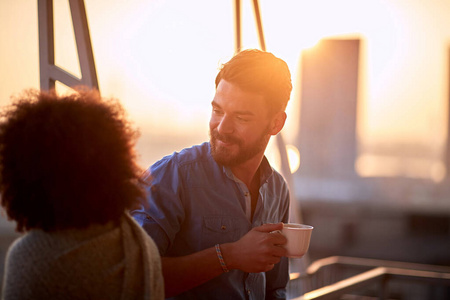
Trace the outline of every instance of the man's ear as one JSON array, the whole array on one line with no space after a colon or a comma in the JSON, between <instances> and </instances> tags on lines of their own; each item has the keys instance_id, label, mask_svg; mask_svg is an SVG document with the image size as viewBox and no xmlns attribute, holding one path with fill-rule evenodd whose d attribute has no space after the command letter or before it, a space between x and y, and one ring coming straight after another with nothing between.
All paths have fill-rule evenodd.
<instances>
[{"instance_id":1,"label":"man's ear","mask_svg":"<svg viewBox=\"0 0 450 300\"><path fill-rule=\"evenodd\" d=\"M282 129L284 126L287 116L285 112L283 111L279 112L273 117L272 124L270 132L271 135L275 135L279 133Z\"/></svg>"}]
</instances>

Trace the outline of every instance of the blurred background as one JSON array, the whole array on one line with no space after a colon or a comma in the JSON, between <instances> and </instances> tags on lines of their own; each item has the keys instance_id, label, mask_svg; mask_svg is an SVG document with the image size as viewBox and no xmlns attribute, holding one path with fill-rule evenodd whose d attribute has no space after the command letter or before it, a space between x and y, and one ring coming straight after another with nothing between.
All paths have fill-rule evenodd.
<instances>
[{"instance_id":1,"label":"blurred background","mask_svg":"<svg viewBox=\"0 0 450 300\"><path fill-rule=\"evenodd\" d=\"M296 212L302 221L315 227L309 253L311 260L338 255L450 266L450 155L449 138L450 2L443 0L365 0L314 0L259 0L266 48L287 62L291 70L294 87L287 110L288 120L282 133L289 155L291 188L296 205ZM144 169L163 156L208 139L210 103L214 94L214 80L221 63L226 62L234 54L234 1L182 0L84 0L100 90L103 96L118 98L141 133L137 146L140 164ZM0 8L0 106L8 105L12 97L29 88L39 88L39 49L37 1L1 0ZM54 0L55 64L77 76L81 75L68 0ZM242 48L260 48L251 1L242 1ZM18 235L3 213L0 219L0 251L2 264L8 246ZM266 154L276 169L280 169L280 158L272 143ZM57 82L57 89L63 92L67 89Z\"/></svg>"}]
</instances>

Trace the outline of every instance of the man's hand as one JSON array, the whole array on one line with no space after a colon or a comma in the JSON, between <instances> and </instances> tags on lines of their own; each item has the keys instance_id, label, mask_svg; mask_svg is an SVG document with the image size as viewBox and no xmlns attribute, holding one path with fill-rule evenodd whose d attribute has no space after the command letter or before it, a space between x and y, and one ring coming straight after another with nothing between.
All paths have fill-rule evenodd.
<instances>
[{"instance_id":1,"label":"man's hand","mask_svg":"<svg viewBox=\"0 0 450 300\"><path fill-rule=\"evenodd\" d=\"M245 272L259 273L271 270L275 264L279 262L281 257L286 255L286 249L280 246L286 244L286 238L279 232L283 227L282 223L276 224L267 224L254 228L239 240L232 243L225 243L220 245L223 257L227 265L228 269L239 269ZM212 247L186 256L176 257L161 257L163 277L164 275L166 297L171 297L193 288L224 273L218 259L215 248Z\"/></svg>"},{"instance_id":2,"label":"man's hand","mask_svg":"<svg viewBox=\"0 0 450 300\"><path fill-rule=\"evenodd\" d=\"M221 245L223 257L229 269L239 269L245 272L254 273L270 271L274 266L274 265L280 261L281 257L286 255L286 250L280 245L284 245L287 241L285 237L279 232L283 227L282 223L276 224L266 224L254 228L236 242Z\"/></svg>"}]
</instances>

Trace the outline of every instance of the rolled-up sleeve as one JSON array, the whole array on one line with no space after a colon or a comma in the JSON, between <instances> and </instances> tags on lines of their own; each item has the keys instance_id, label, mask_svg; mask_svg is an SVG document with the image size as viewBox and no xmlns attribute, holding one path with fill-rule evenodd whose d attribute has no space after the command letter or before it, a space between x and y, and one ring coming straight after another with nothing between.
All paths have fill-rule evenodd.
<instances>
[{"instance_id":1,"label":"rolled-up sleeve","mask_svg":"<svg viewBox=\"0 0 450 300\"><path fill-rule=\"evenodd\" d=\"M182 183L175 162L164 159L154 164L145 174L152 179L144 178L147 183L145 187L146 191L146 204L137 209L130 212L133 217L149 235L154 241L163 257L171 245L184 219L184 211L181 199L182 189Z\"/></svg>"}]
</instances>

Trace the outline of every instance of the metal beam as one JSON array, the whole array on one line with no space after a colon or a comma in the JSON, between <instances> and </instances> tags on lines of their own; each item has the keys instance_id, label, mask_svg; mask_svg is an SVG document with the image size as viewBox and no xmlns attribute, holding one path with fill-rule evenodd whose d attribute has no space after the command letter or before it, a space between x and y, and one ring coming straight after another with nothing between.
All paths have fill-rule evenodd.
<instances>
[{"instance_id":1,"label":"metal beam","mask_svg":"<svg viewBox=\"0 0 450 300\"><path fill-rule=\"evenodd\" d=\"M235 53L237 53L241 50L242 46L242 37L241 18L241 1L239 0L235 0L234 2L235 22Z\"/></svg>"},{"instance_id":2,"label":"metal beam","mask_svg":"<svg viewBox=\"0 0 450 300\"><path fill-rule=\"evenodd\" d=\"M54 67L54 40L53 7L53 0L38 0L38 17L39 39L39 51L40 73L40 88L46 90L54 88L56 82L50 78L50 70L53 65Z\"/></svg>"},{"instance_id":3,"label":"metal beam","mask_svg":"<svg viewBox=\"0 0 450 300\"><path fill-rule=\"evenodd\" d=\"M90 87L98 89L98 83L90 35L84 2L83 0L69 0L70 9L72 16L73 25L77 47L78 53L81 72L81 83Z\"/></svg>"},{"instance_id":4,"label":"metal beam","mask_svg":"<svg viewBox=\"0 0 450 300\"><path fill-rule=\"evenodd\" d=\"M58 81L70 87L83 86L99 90L99 88L88 25L85 6L83 0L68 0L69 2L72 19L72 23L77 47L78 57L81 73L81 79L55 65L54 28L53 13L53 0L38 0L39 47L40 73L40 86L42 90L55 89L55 82Z\"/></svg>"},{"instance_id":5,"label":"metal beam","mask_svg":"<svg viewBox=\"0 0 450 300\"><path fill-rule=\"evenodd\" d=\"M321 288L314 290L292 300L326 300L339 299L342 295L356 291L362 288L376 284L380 284L380 299L386 299L388 292L388 285L390 281L399 280L424 284L428 284L444 286L450 286L450 273L446 273L408 269L384 267L378 267L370 270Z\"/></svg>"},{"instance_id":6,"label":"metal beam","mask_svg":"<svg viewBox=\"0 0 450 300\"><path fill-rule=\"evenodd\" d=\"M284 176L286 180L289 187L290 193L290 222L301 223L303 222L301 212L300 204L296 201L295 194L294 184L290 168L286 145L281 132L276 135L276 143L280 157L281 165L281 172ZM252 0L256 26L261 50L266 51L266 45L262 22L261 12L258 0ZM305 266L309 264L309 259L308 255L305 255L300 263L304 265L300 269L304 269Z\"/></svg>"},{"instance_id":7,"label":"metal beam","mask_svg":"<svg viewBox=\"0 0 450 300\"><path fill-rule=\"evenodd\" d=\"M266 46L264 34L262 24L261 14L259 6L259 1L257 0L253 0L253 5L255 20L257 28L259 40L259 42L261 50L266 51Z\"/></svg>"}]
</instances>

